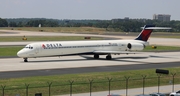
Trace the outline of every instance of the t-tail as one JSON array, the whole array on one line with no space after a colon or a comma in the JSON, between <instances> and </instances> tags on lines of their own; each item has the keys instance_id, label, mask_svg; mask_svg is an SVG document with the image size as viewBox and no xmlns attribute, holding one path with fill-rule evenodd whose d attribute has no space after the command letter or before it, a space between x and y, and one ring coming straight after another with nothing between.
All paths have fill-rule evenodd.
<instances>
[{"instance_id":1,"label":"t-tail","mask_svg":"<svg viewBox=\"0 0 180 96\"><path fill-rule=\"evenodd\" d=\"M154 28L155 29L172 29L169 27L155 27L155 25L145 25L143 28L143 29L140 34L139 34L137 38L134 39L137 40L147 41L151 34Z\"/></svg>"}]
</instances>

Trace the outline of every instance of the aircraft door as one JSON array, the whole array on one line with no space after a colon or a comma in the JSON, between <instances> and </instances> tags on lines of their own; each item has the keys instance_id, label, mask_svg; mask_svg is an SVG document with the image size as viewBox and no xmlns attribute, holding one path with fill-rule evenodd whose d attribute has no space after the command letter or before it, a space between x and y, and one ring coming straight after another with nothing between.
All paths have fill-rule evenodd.
<instances>
[{"instance_id":1,"label":"aircraft door","mask_svg":"<svg viewBox=\"0 0 180 96\"><path fill-rule=\"evenodd\" d=\"M35 49L35 53L38 54L39 52L39 48L37 46Z\"/></svg>"},{"instance_id":2,"label":"aircraft door","mask_svg":"<svg viewBox=\"0 0 180 96\"><path fill-rule=\"evenodd\" d=\"M35 52L36 54L40 53L41 49L40 48L42 47L38 46L36 47L35 48Z\"/></svg>"}]
</instances>

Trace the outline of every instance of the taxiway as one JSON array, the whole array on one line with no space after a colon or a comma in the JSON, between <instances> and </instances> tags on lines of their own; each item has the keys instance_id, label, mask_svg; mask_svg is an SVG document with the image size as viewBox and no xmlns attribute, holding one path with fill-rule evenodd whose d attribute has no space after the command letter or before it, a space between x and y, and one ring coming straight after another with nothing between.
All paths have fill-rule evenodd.
<instances>
[{"instance_id":1,"label":"taxiway","mask_svg":"<svg viewBox=\"0 0 180 96\"><path fill-rule=\"evenodd\" d=\"M17 77L38 76L50 75L65 74L83 73L92 72L103 72L114 71L135 70L142 69L157 68L178 67L180 62L180 52L161 52L163 53L148 52L144 53L144 52L141 54L119 55L113 55L113 59L111 60L107 60L106 61L105 56L101 56L101 58L97 60L96 60L91 56L90 55L86 56L76 56L56 57L35 58L29 58L29 62L23 62L23 58L1 58L0 61L0 78L13 78Z\"/></svg>"}]
</instances>

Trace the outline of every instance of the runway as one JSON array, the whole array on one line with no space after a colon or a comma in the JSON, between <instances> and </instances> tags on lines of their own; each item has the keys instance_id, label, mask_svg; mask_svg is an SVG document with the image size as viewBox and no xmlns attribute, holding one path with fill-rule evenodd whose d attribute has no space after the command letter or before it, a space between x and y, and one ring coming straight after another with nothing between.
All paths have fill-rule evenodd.
<instances>
[{"instance_id":1,"label":"runway","mask_svg":"<svg viewBox=\"0 0 180 96\"><path fill-rule=\"evenodd\" d=\"M0 66L0 78L16 78L20 77L39 76L51 75L72 74L78 73L99 72L107 72L114 71L135 70L143 69L156 68L160 68L175 67L179 67L180 59L180 52L167 52L157 53L151 52L147 52L145 53L140 54L122 55L113 55L113 59L111 60L107 60L106 61L105 56L101 56L100 59L96 60L91 56L79 56L57 57L36 58L29 58L29 62L23 62L23 58L1 58L0 61L1 61Z\"/></svg>"},{"instance_id":2,"label":"runway","mask_svg":"<svg viewBox=\"0 0 180 96\"><path fill-rule=\"evenodd\" d=\"M120 55L112 55L113 59L111 60L107 60L106 61L105 56L101 56L100 59L96 60L91 56L77 56L57 57L35 58L28 58L29 62L24 63L22 58L0 58L0 78L16 78L20 77L39 76L53 75L64 74L85 73L90 72L105 72L114 71L135 70L143 69L156 68L177 67L179 67L180 59L180 52L167 52L157 53L151 52L147 52L145 53L140 54ZM106 38L127 39L133 39L137 36L116 35L112 35L90 34L75 34L71 33L39 32L21 31L15 30L0 30L1 36L55 36L85 36L102 37ZM149 39L150 44L157 45L176 46L180 46L180 43L176 43L180 41L180 39L162 38L154 38L150 37L150 41ZM27 41L23 42L0 42L0 46L19 45L25 45L36 41Z\"/></svg>"}]
</instances>

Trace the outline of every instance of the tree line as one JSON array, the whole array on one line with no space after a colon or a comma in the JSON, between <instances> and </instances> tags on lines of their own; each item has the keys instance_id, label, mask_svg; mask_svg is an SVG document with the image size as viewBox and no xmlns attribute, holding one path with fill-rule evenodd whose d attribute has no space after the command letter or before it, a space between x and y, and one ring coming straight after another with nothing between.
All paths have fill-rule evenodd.
<instances>
[{"instance_id":1,"label":"tree line","mask_svg":"<svg viewBox=\"0 0 180 96\"><path fill-rule=\"evenodd\" d=\"M147 24L151 24L155 25L159 27L172 27L172 29L168 31L177 32L180 32L180 21L176 21L174 20L167 22L160 21L156 20L146 19L121 19L103 20L67 20L69 19L61 20L55 19L37 18L26 18L8 19L1 19L0 17L0 27L38 27L40 23L42 27L91 27L104 28L108 31L114 31L133 32L137 32L141 31L140 27L142 27ZM166 31L168 30L160 30L162 31Z\"/></svg>"}]
</instances>

